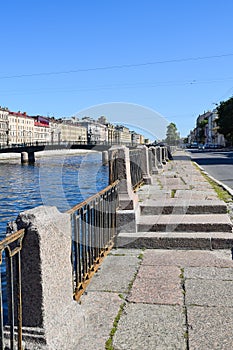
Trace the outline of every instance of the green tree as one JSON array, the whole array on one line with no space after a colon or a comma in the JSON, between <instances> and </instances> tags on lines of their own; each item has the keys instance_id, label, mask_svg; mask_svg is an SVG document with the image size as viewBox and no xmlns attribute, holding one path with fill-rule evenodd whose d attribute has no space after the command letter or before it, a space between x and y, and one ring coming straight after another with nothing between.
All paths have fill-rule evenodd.
<instances>
[{"instance_id":1,"label":"green tree","mask_svg":"<svg viewBox=\"0 0 233 350\"><path fill-rule=\"evenodd\" d=\"M208 123L208 119L203 119L202 121L198 123L198 139L197 141L201 143L205 143L205 128Z\"/></svg>"},{"instance_id":2,"label":"green tree","mask_svg":"<svg viewBox=\"0 0 233 350\"><path fill-rule=\"evenodd\" d=\"M165 142L169 145L177 145L179 141L180 137L175 123L170 123L167 127L166 137Z\"/></svg>"},{"instance_id":3,"label":"green tree","mask_svg":"<svg viewBox=\"0 0 233 350\"><path fill-rule=\"evenodd\" d=\"M224 135L225 138L232 146L233 142L233 97L232 97L226 101L222 102L220 102L220 104L217 108L218 115L217 124L219 128L218 132Z\"/></svg>"}]
</instances>

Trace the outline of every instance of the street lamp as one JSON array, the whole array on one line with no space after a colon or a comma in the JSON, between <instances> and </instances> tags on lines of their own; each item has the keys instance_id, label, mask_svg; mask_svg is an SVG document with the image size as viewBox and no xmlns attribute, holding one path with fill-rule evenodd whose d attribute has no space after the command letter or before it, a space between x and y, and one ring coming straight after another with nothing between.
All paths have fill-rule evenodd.
<instances>
[{"instance_id":1,"label":"street lamp","mask_svg":"<svg viewBox=\"0 0 233 350\"><path fill-rule=\"evenodd\" d=\"M93 134L92 131L92 129L90 128L88 133L87 134L87 140L88 144L91 143L91 139Z\"/></svg>"}]
</instances>

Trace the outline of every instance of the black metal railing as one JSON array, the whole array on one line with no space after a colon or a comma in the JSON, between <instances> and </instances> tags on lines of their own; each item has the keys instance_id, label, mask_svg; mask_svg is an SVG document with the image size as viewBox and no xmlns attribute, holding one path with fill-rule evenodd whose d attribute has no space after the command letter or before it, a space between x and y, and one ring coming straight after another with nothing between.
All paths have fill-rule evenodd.
<instances>
[{"instance_id":1,"label":"black metal railing","mask_svg":"<svg viewBox=\"0 0 233 350\"><path fill-rule=\"evenodd\" d=\"M14 350L16 349L21 350L23 349L22 342L22 306L21 283L21 257L22 243L24 236L24 230L21 230L9 235L0 242L0 266L1 270L0 275L0 350L7 349Z\"/></svg>"},{"instance_id":2,"label":"black metal railing","mask_svg":"<svg viewBox=\"0 0 233 350\"><path fill-rule=\"evenodd\" d=\"M100 192L72 208L67 213L71 215L72 231L72 258L73 270L74 296L77 300L80 294L84 288L86 281L90 279L101 259L111 247L116 233L116 213L118 198L117 191L118 181L115 181L113 184L108 186Z\"/></svg>"},{"instance_id":3,"label":"black metal railing","mask_svg":"<svg viewBox=\"0 0 233 350\"><path fill-rule=\"evenodd\" d=\"M129 151L130 157L130 168L131 180L132 186L134 190L143 182L142 160L142 153L140 149L133 149Z\"/></svg>"}]
</instances>

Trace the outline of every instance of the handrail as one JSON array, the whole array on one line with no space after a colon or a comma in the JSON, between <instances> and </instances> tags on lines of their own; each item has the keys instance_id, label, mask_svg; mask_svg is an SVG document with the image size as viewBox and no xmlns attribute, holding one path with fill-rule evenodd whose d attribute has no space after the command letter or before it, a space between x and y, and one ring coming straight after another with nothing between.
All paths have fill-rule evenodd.
<instances>
[{"instance_id":1,"label":"handrail","mask_svg":"<svg viewBox=\"0 0 233 350\"><path fill-rule=\"evenodd\" d=\"M113 184L109 185L94 195L93 195L82 202L76 205L67 211L65 212L68 214L72 214L76 211L82 208L83 206L88 204L95 199L102 195L107 191L119 184L119 180L116 180Z\"/></svg>"},{"instance_id":2,"label":"handrail","mask_svg":"<svg viewBox=\"0 0 233 350\"><path fill-rule=\"evenodd\" d=\"M113 244L113 240L116 234L116 211L118 203L118 198L117 189L119 181L117 179L113 184L108 186L96 194L90 197L81 203L75 206L66 212L71 215L72 239L72 256L74 297L77 301L82 294L91 277L97 269L102 259L109 251Z\"/></svg>"},{"instance_id":3,"label":"handrail","mask_svg":"<svg viewBox=\"0 0 233 350\"><path fill-rule=\"evenodd\" d=\"M7 272L8 306L9 332L9 344L7 344L9 349L15 349L16 337L17 339L17 350L23 350L22 341L22 306L21 283L21 257L22 243L25 233L24 229L23 229L16 232L5 237L0 243L0 264L1 268L0 277L0 350L5 349L5 343L7 340L8 332L4 330L3 298L3 294L7 292L2 290L2 275L4 271L4 268L6 268ZM3 259L3 253L5 250L5 259ZM7 265L3 266L3 261L5 261Z\"/></svg>"}]
</instances>

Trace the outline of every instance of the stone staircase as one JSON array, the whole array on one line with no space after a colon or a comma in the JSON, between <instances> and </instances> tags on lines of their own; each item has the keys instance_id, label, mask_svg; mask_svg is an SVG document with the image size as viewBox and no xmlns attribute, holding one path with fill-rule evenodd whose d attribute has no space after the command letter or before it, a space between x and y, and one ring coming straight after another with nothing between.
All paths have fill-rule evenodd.
<instances>
[{"instance_id":1,"label":"stone staircase","mask_svg":"<svg viewBox=\"0 0 233 350\"><path fill-rule=\"evenodd\" d=\"M153 176L153 185L142 186L138 193L139 201L139 206L136 224L136 233L120 232L117 239L117 247L123 247L132 248L185 249L226 249L233 246L233 236L232 229L233 225L227 212L227 207L226 203L218 199L217 195L208 182L192 164L191 162L186 160L182 162L175 162L176 173L174 178L174 162L172 167L167 164L163 173Z\"/></svg>"}]
</instances>

